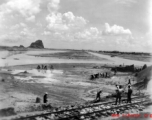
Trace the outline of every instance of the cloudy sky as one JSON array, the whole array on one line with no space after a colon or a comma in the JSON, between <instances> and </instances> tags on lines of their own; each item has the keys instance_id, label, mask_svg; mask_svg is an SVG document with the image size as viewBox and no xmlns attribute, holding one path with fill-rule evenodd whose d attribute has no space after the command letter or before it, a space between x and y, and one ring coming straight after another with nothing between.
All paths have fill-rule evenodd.
<instances>
[{"instance_id":1,"label":"cloudy sky","mask_svg":"<svg viewBox=\"0 0 152 120\"><path fill-rule=\"evenodd\" d=\"M83 49L106 50L134 51L150 52L152 47L152 0L0 0L0 45L20 45L29 46L31 42L39 39L43 40L45 47L50 48L62 48Z\"/></svg>"}]
</instances>

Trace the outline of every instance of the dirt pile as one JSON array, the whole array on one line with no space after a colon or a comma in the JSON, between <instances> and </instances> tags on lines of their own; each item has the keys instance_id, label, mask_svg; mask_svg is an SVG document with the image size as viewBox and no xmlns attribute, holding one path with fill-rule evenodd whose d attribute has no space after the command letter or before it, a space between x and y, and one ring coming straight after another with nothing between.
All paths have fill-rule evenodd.
<instances>
[{"instance_id":1,"label":"dirt pile","mask_svg":"<svg viewBox=\"0 0 152 120\"><path fill-rule=\"evenodd\" d=\"M1 109L0 112L0 117L5 116L16 115L16 112L15 114L14 108L10 107L9 108Z\"/></svg>"},{"instance_id":2,"label":"dirt pile","mask_svg":"<svg viewBox=\"0 0 152 120\"><path fill-rule=\"evenodd\" d=\"M137 74L137 81L139 82L146 78L146 76L149 80L150 79L152 74L151 75L152 71L152 66L151 66L149 67L148 67Z\"/></svg>"},{"instance_id":3,"label":"dirt pile","mask_svg":"<svg viewBox=\"0 0 152 120\"><path fill-rule=\"evenodd\" d=\"M138 88L136 89L143 89L147 88L147 85L150 80L152 76L152 66L148 67L137 74L137 80L136 78L137 82L134 86Z\"/></svg>"}]
</instances>

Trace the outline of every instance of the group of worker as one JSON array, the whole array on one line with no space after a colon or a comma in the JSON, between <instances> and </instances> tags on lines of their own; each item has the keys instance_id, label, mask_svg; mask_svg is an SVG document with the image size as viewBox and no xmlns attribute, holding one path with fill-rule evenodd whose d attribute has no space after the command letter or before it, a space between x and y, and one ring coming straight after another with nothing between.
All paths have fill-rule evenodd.
<instances>
[{"instance_id":1,"label":"group of worker","mask_svg":"<svg viewBox=\"0 0 152 120\"><path fill-rule=\"evenodd\" d=\"M136 68L135 67L134 72L138 72L142 71L142 68Z\"/></svg>"},{"instance_id":2,"label":"group of worker","mask_svg":"<svg viewBox=\"0 0 152 120\"><path fill-rule=\"evenodd\" d=\"M120 105L121 101L122 94L124 91L122 86L120 85L116 85L116 99L115 104L116 106L118 101ZM131 103L131 96L133 91L131 87L131 83L130 78L127 85L128 86L127 99L127 103ZM48 101L48 94L46 91L43 97L43 103L47 103ZM101 100L100 94L102 93L102 90L100 90L97 92L96 99L94 100L99 101Z\"/></svg>"},{"instance_id":3,"label":"group of worker","mask_svg":"<svg viewBox=\"0 0 152 120\"><path fill-rule=\"evenodd\" d=\"M41 65L42 66L38 65L37 68L38 69L40 69L47 70L47 66Z\"/></svg>"},{"instance_id":4,"label":"group of worker","mask_svg":"<svg viewBox=\"0 0 152 120\"><path fill-rule=\"evenodd\" d=\"M47 65L40 65L42 66L38 65L37 67L38 71L40 69L47 70L48 69ZM53 64L52 66L51 64L50 69L54 69Z\"/></svg>"},{"instance_id":5,"label":"group of worker","mask_svg":"<svg viewBox=\"0 0 152 120\"><path fill-rule=\"evenodd\" d=\"M118 101L120 105L121 101L122 94L124 91L122 86L120 85L116 85L116 99L115 104L116 106ZM130 78L127 85L128 89L127 94L127 103L131 103L131 96L133 91L131 87L131 83ZM99 101L101 100L100 94L102 93L102 90L101 90L97 92L96 99L94 100Z\"/></svg>"},{"instance_id":6,"label":"group of worker","mask_svg":"<svg viewBox=\"0 0 152 120\"><path fill-rule=\"evenodd\" d=\"M90 78L91 80L99 78L107 78L111 76L106 72L104 73L99 73L91 75L90 74Z\"/></svg>"},{"instance_id":7,"label":"group of worker","mask_svg":"<svg viewBox=\"0 0 152 120\"><path fill-rule=\"evenodd\" d=\"M48 101L48 93L46 91L45 94L43 96L43 103L47 103ZM36 97L36 103L41 103L41 98L40 97Z\"/></svg>"},{"instance_id":8,"label":"group of worker","mask_svg":"<svg viewBox=\"0 0 152 120\"><path fill-rule=\"evenodd\" d=\"M117 87L116 92L116 100L115 105L117 105L117 101L118 103L118 100L120 105L121 101L122 94L124 91L121 85L116 85L116 89ZM127 98L127 103L131 103L131 96L133 91L131 87L131 84L128 84Z\"/></svg>"}]
</instances>

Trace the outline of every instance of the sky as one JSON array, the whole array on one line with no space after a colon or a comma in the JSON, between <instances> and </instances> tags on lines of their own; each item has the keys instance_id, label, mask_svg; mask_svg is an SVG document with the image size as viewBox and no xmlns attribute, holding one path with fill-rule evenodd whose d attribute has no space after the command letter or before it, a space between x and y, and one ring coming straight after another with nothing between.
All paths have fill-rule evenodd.
<instances>
[{"instance_id":1,"label":"sky","mask_svg":"<svg viewBox=\"0 0 152 120\"><path fill-rule=\"evenodd\" d=\"M45 47L48 48L75 49L81 49L104 50L134 51L145 52L152 52L152 0L0 0L0 45L11 46L19 45L23 45L27 47L33 42L39 39L43 41Z\"/></svg>"}]
</instances>

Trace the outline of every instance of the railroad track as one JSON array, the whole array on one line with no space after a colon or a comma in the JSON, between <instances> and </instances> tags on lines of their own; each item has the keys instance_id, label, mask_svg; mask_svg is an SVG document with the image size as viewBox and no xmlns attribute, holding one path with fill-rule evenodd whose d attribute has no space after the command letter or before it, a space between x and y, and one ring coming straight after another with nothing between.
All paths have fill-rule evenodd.
<instances>
[{"instance_id":1,"label":"railroad track","mask_svg":"<svg viewBox=\"0 0 152 120\"><path fill-rule=\"evenodd\" d=\"M150 102L149 100L144 100L146 101L139 101L129 104L127 104L123 105L125 104L118 106L110 107L106 108L102 108L97 110L89 111L88 113L88 111L85 113L80 114L76 115L66 116L62 118L62 117L58 119L55 120L71 120L73 118L75 120L79 119L83 119L84 115L85 116L91 117L89 115L95 114L94 115L95 117L98 112L100 114L97 114L101 117L102 116L103 117L107 117L112 115L113 114L117 115L118 114L120 113L118 112L109 112L113 110L119 110L117 109L123 108L123 111L125 107L125 110L127 106L129 108L134 106L135 108L135 105L142 104L146 104Z\"/></svg>"},{"instance_id":2,"label":"railroad track","mask_svg":"<svg viewBox=\"0 0 152 120\"><path fill-rule=\"evenodd\" d=\"M13 120L46 120L77 120L82 118L82 119L86 116L94 115L106 117L106 116L110 116L112 114L116 114L120 112L124 112L126 108L127 109L128 109L132 107L140 107L136 105L142 105L150 103L152 101L147 97L149 96L138 96L140 97L136 97L132 98L133 102L129 104L125 103L123 103L120 105L114 105L115 101L105 102L92 104L90 105L81 106L76 108L68 109L52 112L50 112L42 114L30 116L23 117L12 119ZM122 111L119 111L120 110Z\"/></svg>"}]
</instances>

